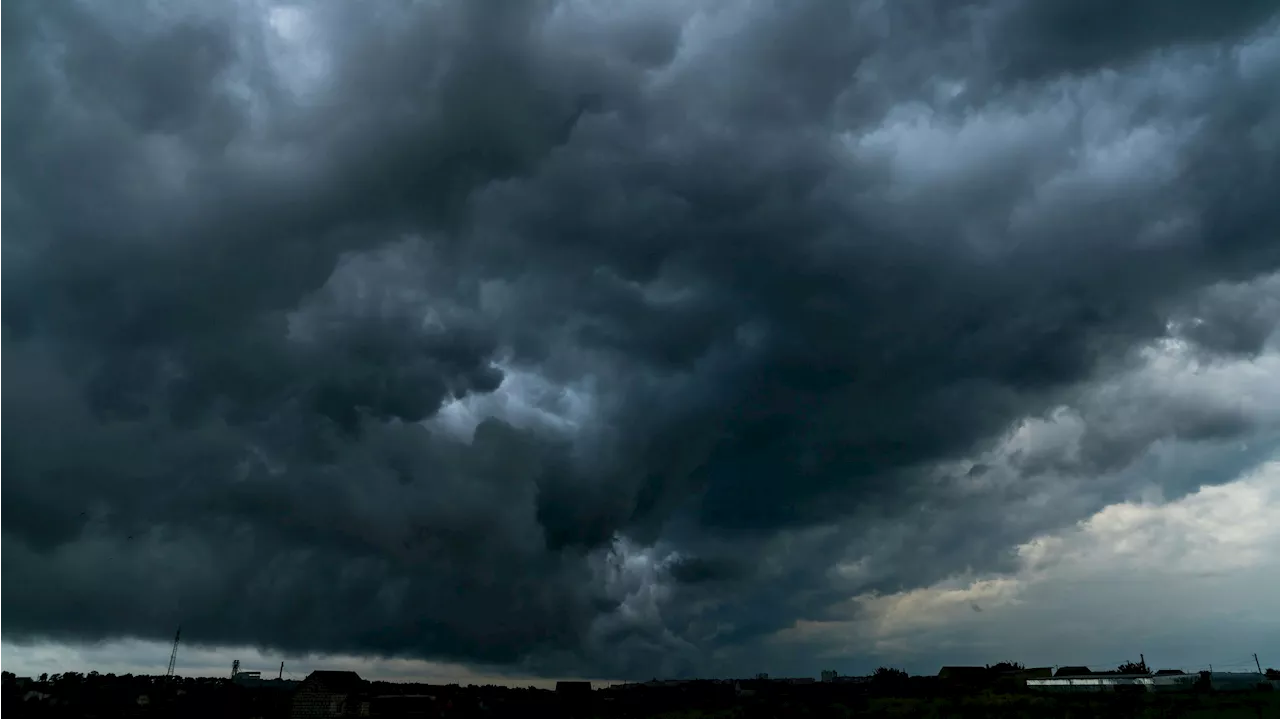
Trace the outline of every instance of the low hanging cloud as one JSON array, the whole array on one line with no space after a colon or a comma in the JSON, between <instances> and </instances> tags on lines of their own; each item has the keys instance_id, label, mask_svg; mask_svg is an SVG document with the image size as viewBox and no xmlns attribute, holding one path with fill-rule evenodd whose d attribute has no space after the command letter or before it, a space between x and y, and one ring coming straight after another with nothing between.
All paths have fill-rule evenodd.
<instances>
[{"instance_id":1,"label":"low hanging cloud","mask_svg":"<svg viewBox=\"0 0 1280 719\"><path fill-rule=\"evenodd\" d=\"M983 2L732 4L543 2L274 5L248 1L145 8L13 2L5 7L4 228L4 633L7 641L165 639L179 623L195 644L483 663L544 675L642 676L743 671L764 640L798 621L822 620L840 596L915 590L967 570L1009 569L1017 546L1155 486L1172 498L1234 477L1275 450L1275 325L1280 133L1280 15L1272 2L1176 13L1170 4ZM1188 458L1181 471L1149 471L1169 451Z\"/></svg>"}]
</instances>

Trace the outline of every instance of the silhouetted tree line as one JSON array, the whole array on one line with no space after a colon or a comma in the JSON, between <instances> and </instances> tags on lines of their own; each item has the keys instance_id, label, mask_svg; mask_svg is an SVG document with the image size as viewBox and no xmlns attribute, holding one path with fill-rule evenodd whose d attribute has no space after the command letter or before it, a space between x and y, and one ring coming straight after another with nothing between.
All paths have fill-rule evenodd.
<instances>
[{"instance_id":1,"label":"silhouetted tree line","mask_svg":"<svg viewBox=\"0 0 1280 719\"><path fill-rule=\"evenodd\" d=\"M1144 660L1137 662L1128 661L1122 664L1117 667L1117 673L1128 675L1150 675L1151 671Z\"/></svg>"},{"instance_id":2,"label":"silhouetted tree line","mask_svg":"<svg viewBox=\"0 0 1280 719\"><path fill-rule=\"evenodd\" d=\"M890 683L900 683L905 681L910 678L907 672L900 669L882 666L876 669L872 676L872 682L885 684Z\"/></svg>"}]
</instances>

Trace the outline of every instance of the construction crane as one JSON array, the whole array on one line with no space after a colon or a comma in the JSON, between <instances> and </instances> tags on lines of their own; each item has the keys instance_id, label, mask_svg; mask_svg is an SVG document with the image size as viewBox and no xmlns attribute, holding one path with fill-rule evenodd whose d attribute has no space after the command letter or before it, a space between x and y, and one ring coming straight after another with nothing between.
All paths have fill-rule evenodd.
<instances>
[{"instance_id":1,"label":"construction crane","mask_svg":"<svg viewBox=\"0 0 1280 719\"><path fill-rule=\"evenodd\" d=\"M181 627L179 626L176 632L166 674L166 678L173 678L176 663L176 659L180 638Z\"/></svg>"}]
</instances>

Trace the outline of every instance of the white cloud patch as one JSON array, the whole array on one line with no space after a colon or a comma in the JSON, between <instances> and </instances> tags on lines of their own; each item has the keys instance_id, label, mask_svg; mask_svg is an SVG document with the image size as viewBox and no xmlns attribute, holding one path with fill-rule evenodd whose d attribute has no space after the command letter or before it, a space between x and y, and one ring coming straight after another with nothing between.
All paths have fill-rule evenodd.
<instances>
[{"instance_id":1,"label":"white cloud patch","mask_svg":"<svg viewBox=\"0 0 1280 719\"><path fill-rule=\"evenodd\" d=\"M959 576L924 588L892 594L855 596L843 607L847 620L798 622L778 639L820 645L830 660L868 653L886 662L904 664L919 672L936 672L929 659L983 664L1010 658L1037 665L1084 663L1103 667L1143 653L1158 666L1197 668L1212 664L1224 669L1240 656L1275 644L1280 632L1280 461L1269 461L1229 484L1205 487L1179 500L1164 503L1136 501L1113 504L1064 531L1040 536L1017 547L1017 571L1004 576Z\"/></svg>"}]
</instances>

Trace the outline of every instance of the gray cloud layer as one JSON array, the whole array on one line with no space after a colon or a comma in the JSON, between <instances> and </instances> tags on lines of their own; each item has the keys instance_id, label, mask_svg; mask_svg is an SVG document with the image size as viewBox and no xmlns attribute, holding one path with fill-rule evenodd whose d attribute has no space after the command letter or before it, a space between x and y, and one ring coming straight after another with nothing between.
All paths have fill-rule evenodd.
<instances>
[{"instance_id":1,"label":"gray cloud layer","mask_svg":"<svg viewBox=\"0 0 1280 719\"><path fill-rule=\"evenodd\" d=\"M938 468L993 452L1022 419L1084 406L1080 452L1018 455L999 466L1008 482L1120 472L1161 438L1218 442L1266 431L1257 415L1191 400L1130 417L1123 431L1089 388L1130 371L1152 341L1173 337L1212 357L1257 355L1274 331L1280 195L1277 3L1139 3L1122 12L1103 2L976 2L729 4L638 3L605 11L588 3L321 3L271 14L251 2L169 9L12 2L4 10L4 418L5 637L166 637L179 622L193 641L519 664L536 671L629 674L716 670L746 641L821 612L846 586L829 582L829 564L850 551L889 557L859 587L917 587L963 567L1000 566L1011 544L1097 508L1087 501L1029 523L973 523L1017 504L1015 489L956 504L917 546L902 538L925 509L941 512L961 479Z\"/></svg>"}]
</instances>

